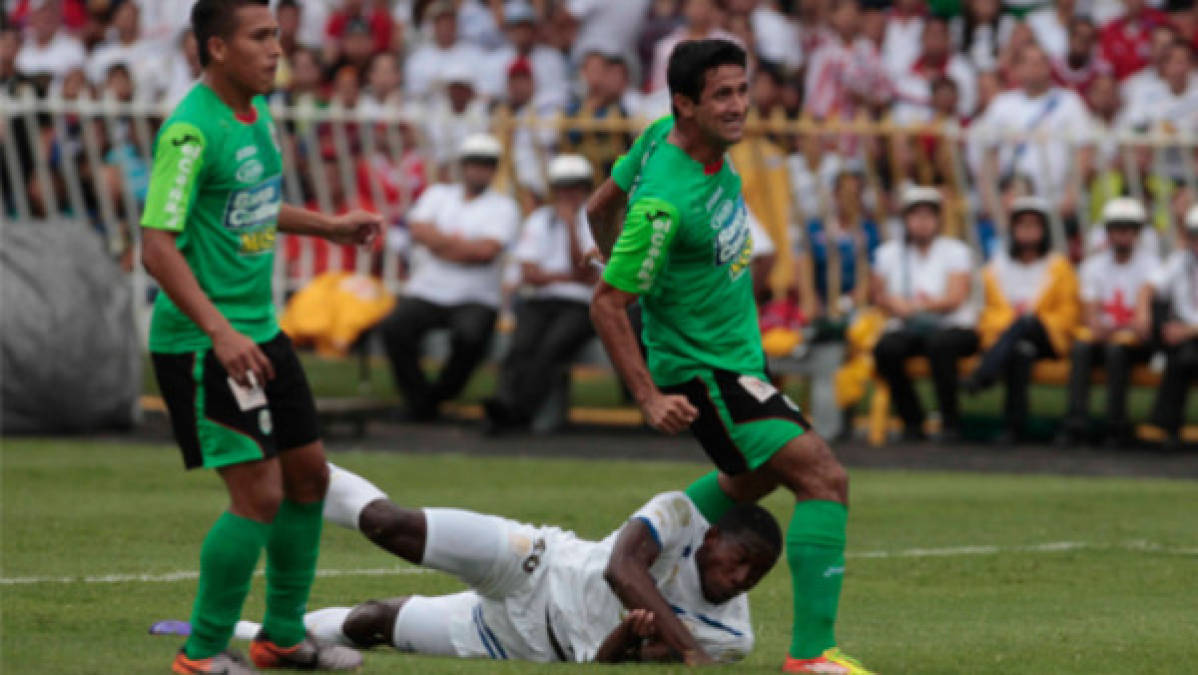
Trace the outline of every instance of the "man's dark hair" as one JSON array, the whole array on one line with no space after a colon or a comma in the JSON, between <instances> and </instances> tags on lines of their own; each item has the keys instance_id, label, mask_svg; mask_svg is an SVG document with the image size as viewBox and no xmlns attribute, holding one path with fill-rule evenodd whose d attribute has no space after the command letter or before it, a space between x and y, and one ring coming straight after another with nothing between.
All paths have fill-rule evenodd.
<instances>
[{"instance_id":1,"label":"man's dark hair","mask_svg":"<svg viewBox=\"0 0 1198 675\"><path fill-rule=\"evenodd\" d=\"M268 6L270 0L198 0L192 9L191 16L192 29L197 41L198 56L201 67L206 67L211 59L207 49L208 39L212 37L228 38L236 30L236 10L242 7L255 5Z\"/></svg>"},{"instance_id":2,"label":"man's dark hair","mask_svg":"<svg viewBox=\"0 0 1198 675\"><path fill-rule=\"evenodd\" d=\"M940 89L945 88L952 89L954 93L959 93L959 86L953 79L945 75L941 75L933 79L931 85L931 91L934 93Z\"/></svg>"},{"instance_id":3,"label":"man's dark hair","mask_svg":"<svg viewBox=\"0 0 1198 675\"><path fill-rule=\"evenodd\" d=\"M777 559L782 550L782 537L778 523L768 511L756 504L736 504L717 521L716 526L723 535L735 538L769 556L772 561Z\"/></svg>"},{"instance_id":4,"label":"man's dark hair","mask_svg":"<svg viewBox=\"0 0 1198 675\"><path fill-rule=\"evenodd\" d=\"M295 9L298 11L302 11L302 7L300 5L297 0L280 0L276 7L276 12L280 11L285 8Z\"/></svg>"},{"instance_id":5,"label":"man's dark hair","mask_svg":"<svg viewBox=\"0 0 1198 675\"><path fill-rule=\"evenodd\" d=\"M705 39L683 42L677 45L670 57L667 70L667 82L671 98L680 93L698 104L705 84L708 71L724 65L737 65L744 68L747 60L746 53L741 47L730 41L717 39Z\"/></svg>"}]
</instances>

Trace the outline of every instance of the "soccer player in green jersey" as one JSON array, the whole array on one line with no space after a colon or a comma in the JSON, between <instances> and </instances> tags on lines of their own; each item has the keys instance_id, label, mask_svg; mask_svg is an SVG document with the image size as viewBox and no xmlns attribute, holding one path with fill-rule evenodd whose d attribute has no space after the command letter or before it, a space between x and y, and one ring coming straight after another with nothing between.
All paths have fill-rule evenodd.
<instances>
[{"instance_id":1,"label":"soccer player in green jersey","mask_svg":"<svg viewBox=\"0 0 1198 675\"><path fill-rule=\"evenodd\" d=\"M200 552L200 576L191 620L192 632L171 666L175 673L221 673L239 675L257 671L226 648L263 549L266 553L266 610L262 631L251 645L251 659L260 668L291 667L343 670L360 666L361 656L341 646L321 644L305 636L303 618L317 561L328 472L310 388L288 338L278 330L271 292L276 231L314 235L341 243L367 243L379 234L381 218L361 211L333 218L283 204L278 134L262 95L271 90L280 53L278 27L266 0L197 0L190 15L205 73L164 123L155 142L151 184L143 219L144 265L161 287L151 320L150 347L154 369L187 468L214 468L226 484L231 504L210 529Z\"/></svg>"},{"instance_id":2,"label":"soccer player in green jersey","mask_svg":"<svg viewBox=\"0 0 1198 675\"><path fill-rule=\"evenodd\" d=\"M793 609L792 643L783 667L784 672L860 675L869 671L836 648L834 629L843 574L848 484L846 472L793 404L768 382L750 276L751 242L740 180L726 159L726 149L741 139L748 106L744 50L721 39L682 42L671 55L667 73L674 117L656 121L613 168L613 181L598 190L588 209L599 245L611 240L610 206L620 194L628 193L627 214L592 302L591 316L609 354L652 427L672 435L689 427L718 468L686 490L707 519L714 522L734 503L756 501L782 484L795 493L796 503L785 540L792 579ZM643 358L625 311L629 304L641 301L648 359ZM710 660L684 631L661 631L679 637L674 647L692 664ZM662 623L676 620L668 607L646 606Z\"/></svg>"}]
</instances>

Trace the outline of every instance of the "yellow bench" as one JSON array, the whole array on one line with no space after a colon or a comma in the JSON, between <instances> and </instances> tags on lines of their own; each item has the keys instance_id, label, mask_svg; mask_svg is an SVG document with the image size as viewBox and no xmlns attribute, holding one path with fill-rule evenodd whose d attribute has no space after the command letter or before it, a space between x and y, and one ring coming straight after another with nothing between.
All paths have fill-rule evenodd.
<instances>
[{"instance_id":1,"label":"yellow bench","mask_svg":"<svg viewBox=\"0 0 1198 675\"><path fill-rule=\"evenodd\" d=\"M887 384L881 377L875 375L873 379L873 393L870 400L868 416L868 442L877 448L885 443L889 431L902 423L890 416L891 393ZM1034 383L1064 386L1068 381L1070 366L1069 360L1039 360L1033 366L1032 379ZM1160 384L1160 377L1146 365L1133 366L1130 379L1131 386L1158 388ZM916 356L907 360L906 369L911 379L923 379L930 376L930 365L926 357ZM958 367L960 372L972 372L981 358L975 356L962 359ZM1092 379L1096 383L1105 382L1105 373L1100 369L1096 369Z\"/></svg>"}]
</instances>

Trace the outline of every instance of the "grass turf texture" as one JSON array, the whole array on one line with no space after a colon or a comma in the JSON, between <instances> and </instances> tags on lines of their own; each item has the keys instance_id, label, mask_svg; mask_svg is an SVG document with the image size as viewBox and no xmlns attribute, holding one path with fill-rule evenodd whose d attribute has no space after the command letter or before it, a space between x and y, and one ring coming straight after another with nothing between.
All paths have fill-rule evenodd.
<instances>
[{"instance_id":1,"label":"grass turf texture","mask_svg":"<svg viewBox=\"0 0 1198 675\"><path fill-rule=\"evenodd\" d=\"M1198 494L1193 482L855 471L848 568L838 634L843 647L883 673L1198 673L1195 598L1198 558L1194 553L1135 551L1118 544L1143 539L1170 548L1193 547ZM160 574L196 568L200 539L224 504L223 492L211 472L182 473L175 448L102 442L9 439L3 447L3 577L72 577L108 574ZM602 537L655 492L682 487L706 468L701 464L337 453L334 460L370 478L403 504L453 505L574 529L586 537ZM188 617L195 581L2 585L0 671L7 673L164 673L180 640L146 634L152 620ZM776 673L790 637L788 574L781 563L751 595L758 649L735 672ZM324 577L317 579L310 607L349 604L372 597L452 592L461 586L442 574ZM612 668L463 661L416 657L379 649L368 655L363 673L603 672L654 673L681 669L643 666ZM404 567L356 534L329 525L323 540L322 570ZM977 545L1016 546L1078 540L1101 546L1070 551L876 558L858 557L864 552ZM256 578L245 616L262 616L263 579ZM765 504L780 518L789 517L789 496L775 493Z\"/></svg>"}]
</instances>

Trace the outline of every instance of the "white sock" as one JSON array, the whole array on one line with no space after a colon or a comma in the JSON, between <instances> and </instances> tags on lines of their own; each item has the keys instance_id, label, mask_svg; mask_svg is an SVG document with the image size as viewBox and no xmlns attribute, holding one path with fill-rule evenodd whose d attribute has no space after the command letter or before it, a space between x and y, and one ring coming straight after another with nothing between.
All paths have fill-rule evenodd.
<instances>
[{"instance_id":1,"label":"white sock","mask_svg":"<svg viewBox=\"0 0 1198 675\"><path fill-rule=\"evenodd\" d=\"M330 476L323 509L323 515L325 520L349 529L358 530L360 513L369 504L378 499L386 499L387 495L366 479L329 462Z\"/></svg>"},{"instance_id":2,"label":"white sock","mask_svg":"<svg viewBox=\"0 0 1198 675\"><path fill-rule=\"evenodd\" d=\"M259 623L241 620L236 623L234 630L234 637L240 640L251 641L258 635L262 627Z\"/></svg>"},{"instance_id":3,"label":"white sock","mask_svg":"<svg viewBox=\"0 0 1198 675\"><path fill-rule=\"evenodd\" d=\"M310 612L304 615L304 623L308 632L317 639L325 642L353 647L353 643L345 635L342 628L346 619L352 611L352 608L340 607L333 607Z\"/></svg>"}]
</instances>

